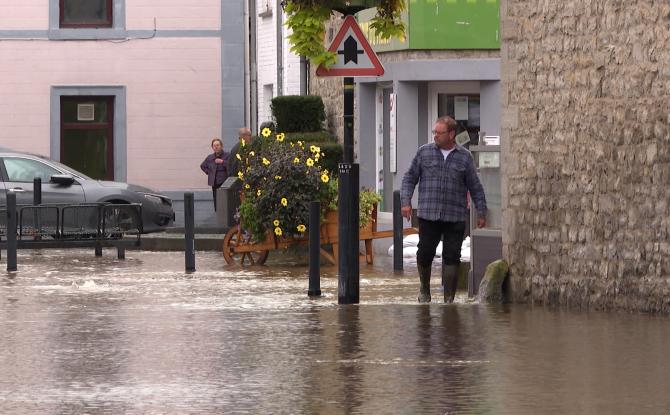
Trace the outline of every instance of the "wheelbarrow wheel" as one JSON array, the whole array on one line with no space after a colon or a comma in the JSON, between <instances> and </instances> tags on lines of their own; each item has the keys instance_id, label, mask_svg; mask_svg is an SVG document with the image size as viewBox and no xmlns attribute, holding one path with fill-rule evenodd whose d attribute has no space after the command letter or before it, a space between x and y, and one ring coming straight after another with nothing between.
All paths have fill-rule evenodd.
<instances>
[{"instance_id":1,"label":"wheelbarrow wheel","mask_svg":"<svg viewBox=\"0 0 670 415\"><path fill-rule=\"evenodd\" d=\"M247 265L263 265L268 257L269 251L267 250L263 250L247 252L235 252L235 247L251 243L246 240L244 233L240 228L238 224L229 229L224 237L223 244L223 255L227 264L237 264L242 266Z\"/></svg>"}]
</instances>

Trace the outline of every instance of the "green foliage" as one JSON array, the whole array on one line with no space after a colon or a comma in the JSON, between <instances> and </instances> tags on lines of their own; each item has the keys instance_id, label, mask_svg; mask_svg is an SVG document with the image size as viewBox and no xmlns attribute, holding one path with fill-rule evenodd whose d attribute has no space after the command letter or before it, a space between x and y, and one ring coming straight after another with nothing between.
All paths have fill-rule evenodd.
<instances>
[{"instance_id":1,"label":"green foliage","mask_svg":"<svg viewBox=\"0 0 670 415\"><path fill-rule=\"evenodd\" d=\"M287 133L286 138L288 141L296 143L298 141L302 141L308 147L311 145L315 145L320 146L323 156L320 162L323 169L329 171L333 177L336 177L338 173L338 165L343 159L343 146L337 141L337 137L328 131L318 131L320 132L296 133Z\"/></svg>"},{"instance_id":2,"label":"green foliage","mask_svg":"<svg viewBox=\"0 0 670 415\"><path fill-rule=\"evenodd\" d=\"M327 51L324 44L325 23L329 18L333 9L343 9L347 7L347 0L284 0L285 10L287 14L286 25L290 28L292 33L288 38L292 46L291 51L299 55L306 56L316 66L322 65L328 68L336 62L336 54ZM377 8L377 14L370 25L377 35L385 39L392 37L404 38L405 32L405 27L401 20L401 13L405 6L405 0L379 0Z\"/></svg>"},{"instance_id":3,"label":"green foliage","mask_svg":"<svg viewBox=\"0 0 670 415\"><path fill-rule=\"evenodd\" d=\"M359 191L359 226L362 227L366 226L372 219L372 214L375 207L383 198L375 192L364 188ZM332 179L327 185L324 190L323 203L327 206L329 210L337 210L338 206L338 183L337 179Z\"/></svg>"},{"instance_id":4,"label":"green foliage","mask_svg":"<svg viewBox=\"0 0 670 415\"><path fill-rule=\"evenodd\" d=\"M325 108L321 97L312 95L306 96L292 95L274 97L271 101L271 108L273 116L276 121L276 125L277 131L292 132L312 132L322 130L323 123L325 119Z\"/></svg>"},{"instance_id":5,"label":"green foliage","mask_svg":"<svg viewBox=\"0 0 670 415\"><path fill-rule=\"evenodd\" d=\"M241 161L244 168L238 176L242 179L244 200L240 212L241 221L244 228L251 232L253 240L263 240L270 231L278 236L289 237L295 235L303 235L307 230L309 215L309 201L321 200L323 187L330 179L329 172L323 170L320 164L322 157L320 148L316 146L308 146L301 142L291 143L285 140L285 135L280 133L273 137L261 138L261 144L258 151L242 152Z\"/></svg>"}]
</instances>

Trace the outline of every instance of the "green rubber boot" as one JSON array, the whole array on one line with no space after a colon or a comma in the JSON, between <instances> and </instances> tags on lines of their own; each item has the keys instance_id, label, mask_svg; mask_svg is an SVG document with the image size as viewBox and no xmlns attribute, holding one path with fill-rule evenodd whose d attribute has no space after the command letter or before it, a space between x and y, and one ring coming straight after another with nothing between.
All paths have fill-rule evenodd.
<instances>
[{"instance_id":1,"label":"green rubber boot","mask_svg":"<svg viewBox=\"0 0 670 415\"><path fill-rule=\"evenodd\" d=\"M431 266L424 266L417 264L418 272L419 270L420 286L420 290L418 298L418 303L429 303L431 300L430 288Z\"/></svg>"}]
</instances>

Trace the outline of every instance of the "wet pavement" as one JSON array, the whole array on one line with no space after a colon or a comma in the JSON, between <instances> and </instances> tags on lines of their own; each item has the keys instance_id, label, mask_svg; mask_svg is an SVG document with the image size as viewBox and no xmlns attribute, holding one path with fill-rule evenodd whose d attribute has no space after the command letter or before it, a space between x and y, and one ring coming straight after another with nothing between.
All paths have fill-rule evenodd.
<instances>
[{"instance_id":1,"label":"wet pavement","mask_svg":"<svg viewBox=\"0 0 670 415\"><path fill-rule=\"evenodd\" d=\"M302 256L271 255L267 266L245 269L226 266L219 252L197 252L195 274L185 274L183 253L128 251L126 260L117 260L114 250L105 250L103 258L96 258L91 250L19 251L17 273L6 273L4 251L0 284L0 414L247 414L270 413L321 414L434 414L457 413L513 414L563 413L667 413L670 409L667 349L670 338L669 318L648 315L575 311L523 306L488 306L469 302L463 292L456 305L416 305L417 278L414 268L397 275L392 272L392 259L378 256L373 267L361 265L361 305L337 306L336 267L322 267L322 298L307 299L307 269Z\"/></svg>"}]
</instances>

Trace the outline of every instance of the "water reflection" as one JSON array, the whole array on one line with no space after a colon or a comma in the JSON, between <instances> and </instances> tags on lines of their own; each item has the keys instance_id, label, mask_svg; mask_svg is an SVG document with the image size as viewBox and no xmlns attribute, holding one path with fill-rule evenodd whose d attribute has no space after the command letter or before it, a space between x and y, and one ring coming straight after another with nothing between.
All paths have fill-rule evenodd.
<instances>
[{"instance_id":1,"label":"water reflection","mask_svg":"<svg viewBox=\"0 0 670 415\"><path fill-rule=\"evenodd\" d=\"M97 259L88 251L47 251L32 254L21 250L18 273L0 275L0 413L17 414L49 413L132 414L292 413L305 414L419 414L470 413L515 414L558 413L664 413L670 407L667 352L670 330L666 317L609 313L577 312L520 306L486 306L461 301L454 305L416 305L416 274L394 275L381 257L374 267L361 267L361 305L337 306L336 267L324 267L322 282L323 299L307 299L307 269L287 263L249 269L227 269L218 253L198 253L198 272L190 274L183 273L183 257L169 253L129 252L126 261L116 260L113 253Z\"/></svg>"}]
</instances>

